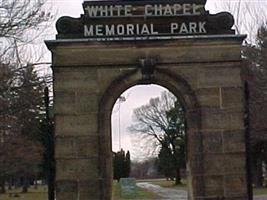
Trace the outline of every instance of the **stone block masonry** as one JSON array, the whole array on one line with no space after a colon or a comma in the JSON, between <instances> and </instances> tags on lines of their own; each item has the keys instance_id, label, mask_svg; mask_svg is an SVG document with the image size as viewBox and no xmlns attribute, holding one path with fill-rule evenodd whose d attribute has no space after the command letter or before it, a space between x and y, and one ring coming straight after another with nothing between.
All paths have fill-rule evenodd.
<instances>
[{"instance_id":1,"label":"stone block masonry","mask_svg":"<svg viewBox=\"0 0 267 200\"><path fill-rule=\"evenodd\" d=\"M56 175L56 187L57 200L111 200L112 164L111 139L111 111L116 100L124 90L132 86L145 83L157 84L165 87L175 94L181 101L186 110L187 130L188 189L189 195L189 200L202 200L215 199L219 197L228 200L238 199L247 200L246 160L244 114L243 84L240 75L242 64L240 53L243 36L226 36L206 37L196 36L162 40L103 42L83 40L68 41L64 40L46 42L53 54L54 92L55 136ZM151 74L146 74L145 80L137 60L147 58L155 59L155 68Z\"/></svg>"}]
</instances>

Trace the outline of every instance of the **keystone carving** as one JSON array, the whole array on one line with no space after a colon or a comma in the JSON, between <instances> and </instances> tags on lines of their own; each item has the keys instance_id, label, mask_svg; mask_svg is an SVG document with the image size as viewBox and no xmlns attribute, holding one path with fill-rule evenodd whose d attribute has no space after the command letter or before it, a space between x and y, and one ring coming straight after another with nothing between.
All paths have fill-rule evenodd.
<instances>
[{"instance_id":1,"label":"keystone carving","mask_svg":"<svg viewBox=\"0 0 267 200\"><path fill-rule=\"evenodd\" d=\"M156 64L156 59L154 58L141 58L138 60L139 64L140 69L141 67L142 79L143 83L151 83L151 81L153 78L155 68Z\"/></svg>"}]
</instances>

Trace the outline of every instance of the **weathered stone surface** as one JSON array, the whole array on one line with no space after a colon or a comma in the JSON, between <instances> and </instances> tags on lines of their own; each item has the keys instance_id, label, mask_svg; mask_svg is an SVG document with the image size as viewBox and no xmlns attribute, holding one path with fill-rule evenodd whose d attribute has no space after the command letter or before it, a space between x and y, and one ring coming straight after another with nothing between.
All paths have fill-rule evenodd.
<instances>
[{"instance_id":1,"label":"weathered stone surface","mask_svg":"<svg viewBox=\"0 0 267 200\"><path fill-rule=\"evenodd\" d=\"M222 153L223 151L223 138L222 131L217 131L212 132L203 132L203 151L206 153Z\"/></svg>"},{"instance_id":2,"label":"weathered stone surface","mask_svg":"<svg viewBox=\"0 0 267 200\"><path fill-rule=\"evenodd\" d=\"M214 175L216 176L206 176L204 177L205 183L205 194L208 196L213 196L214 198L223 197L224 195L224 188L222 187L223 183L223 176L218 176Z\"/></svg>"},{"instance_id":3,"label":"weathered stone surface","mask_svg":"<svg viewBox=\"0 0 267 200\"><path fill-rule=\"evenodd\" d=\"M246 198L246 183L247 185L246 181L245 174L238 174L234 175L226 175L224 178L224 184L225 196L228 197L241 197L243 196L245 200Z\"/></svg>"},{"instance_id":4,"label":"weathered stone surface","mask_svg":"<svg viewBox=\"0 0 267 200\"><path fill-rule=\"evenodd\" d=\"M73 180L63 180L59 181L56 181L56 190L57 196L56 198L60 200L67 200L65 199L71 200L75 200L77 199L78 187L77 182Z\"/></svg>"},{"instance_id":5,"label":"weathered stone surface","mask_svg":"<svg viewBox=\"0 0 267 200\"><path fill-rule=\"evenodd\" d=\"M201 122L200 117L201 115L199 110L190 110L186 112L186 116L188 127L190 127L190 129L194 130L198 130L200 126Z\"/></svg>"},{"instance_id":6,"label":"weathered stone surface","mask_svg":"<svg viewBox=\"0 0 267 200\"><path fill-rule=\"evenodd\" d=\"M60 195L57 195L57 200L58 198L61 200L71 199L76 200L78 199L95 200L100 198L100 188L99 181L97 180L84 181L76 180L72 181L66 180L60 180L62 181L57 181L56 193Z\"/></svg>"},{"instance_id":7,"label":"weathered stone surface","mask_svg":"<svg viewBox=\"0 0 267 200\"><path fill-rule=\"evenodd\" d=\"M195 130L197 129L188 129L186 135L187 133L187 137L191 139L188 139L187 142L187 146L189 147L187 151L187 156L191 157L191 155L201 153L199 152L203 152L202 135L202 133L197 131Z\"/></svg>"},{"instance_id":8,"label":"weathered stone surface","mask_svg":"<svg viewBox=\"0 0 267 200\"><path fill-rule=\"evenodd\" d=\"M190 175L194 176L199 175L197 176L202 175L203 175L204 168L203 167L203 163L204 165L203 160L204 160L203 158L203 154L201 153L196 154L190 155L190 161L188 162L190 173Z\"/></svg>"},{"instance_id":9,"label":"weathered stone surface","mask_svg":"<svg viewBox=\"0 0 267 200\"><path fill-rule=\"evenodd\" d=\"M78 187L81 199L89 199L87 200L93 199L91 200L99 199L101 194L100 191L100 182L97 180L87 180L83 181L79 181L78 183Z\"/></svg>"},{"instance_id":10,"label":"weathered stone surface","mask_svg":"<svg viewBox=\"0 0 267 200\"><path fill-rule=\"evenodd\" d=\"M77 200L77 191L75 192L62 192L60 191L56 193L56 199L59 200ZM61 184L60 182L59 184Z\"/></svg>"},{"instance_id":11,"label":"weathered stone surface","mask_svg":"<svg viewBox=\"0 0 267 200\"><path fill-rule=\"evenodd\" d=\"M76 92L75 105L75 109L77 113L82 114L90 113L94 113L98 112L99 96L97 95L91 94L87 92L82 92L78 91Z\"/></svg>"},{"instance_id":12,"label":"weathered stone surface","mask_svg":"<svg viewBox=\"0 0 267 200\"><path fill-rule=\"evenodd\" d=\"M97 69L95 68L80 68L75 66L70 66L67 68L61 68L58 70L54 71L54 87L55 91L75 91L73 92L80 91L85 91L93 93L97 93L98 91L98 82ZM70 60L65 58L66 62Z\"/></svg>"},{"instance_id":13,"label":"weathered stone surface","mask_svg":"<svg viewBox=\"0 0 267 200\"><path fill-rule=\"evenodd\" d=\"M224 131L223 136L224 145L223 143L224 151L225 152L245 152L245 131Z\"/></svg>"},{"instance_id":14,"label":"weathered stone surface","mask_svg":"<svg viewBox=\"0 0 267 200\"><path fill-rule=\"evenodd\" d=\"M141 41L127 44L113 42L104 44L91 42L91 47L85 46L81 43L75 43L63 46L63 48L57 47L57 55L53 61L56 66L60 65L65 66L95 66L100 65L104 66L111 65L136 65L137 58L148 57L154 57L159 58L158 61L161 64L180 63L205 62L213 62L240 61L240 47L238 43L234 43L233 40L228 43L217 41L216 45L211 37L205 40L195 41L197 40L183 40L182 38L178 41L172 41L164 40L151 42L142 45ZM73 50L72 45L75 44L76 48Z\"/></svg>"},{"instance_id":15,"label":"weathered stone surface","mask_svg":"<svg viewBox=\"0 0 267 200\"><path fill-rule=\"evenodd\" d=\"M214 68L208 67L210 68L203 68L199 70L198 83L198 88L211 88L230 87L241 87L242 85L241 79L235 77L240 77L240 68L237 67L233 68Z\"/></svg>"},{"instance_id":16,"label":"weathered stone surface","mask_svg":"<svg viewBox=\"0 0 267 200\"><path fill-rule=\"evenodd\" d=\"M100 187L100 181L96 180L82 180L84 181L80 181L79 180L78 185L80 192L85 193L95 192L99 191Z\"/></svg>"},{"instance_id":17,"label":"weathered stone surface","mask_svg":"<svg viewBox=\"0 0 267 200\"><path fill-rule=\"evenodd\" d=\"M237 174L241 172L245 172L246 168L246 161L243 153L238 153L234 154L234 153L229 154L225 154L221 153L222 154L217 153L209 154L207 153L203 155L204 161L204 173L208 175L214 175L233 174Z\"/></svg>"},{"instance_id":18,"label":"weathered stone surface","mask_svg":"<svg viewBox=\"0 0 267 200\"><path fill-rule=\"evenodd\" d=\"M100 192L96 190L96 191L87 192L85 193L86 192L82 192L79 194L79 198L81 199L92 200L97 200L101 198L101 194Z\"/></svg>"},{"instance_id":19,"label":"weathered stone surface","mask_svg":"<svg viewBox=\"0 0 267 200\"><path fill-rule=\"evenodd\" d=\"M93 179L95 180L99 178L98 159L99 158L92 158L82 159L78 158L80 159L57 159L56 162L57 167L56 170L56 180L84 180Z\"/></svg>"},{"instance_id":20,"label":"weathered stone surface","mask_svg":"<svg viewBox=\"0 0 267 200\"><path fill-rule=\"evenodd\" d=\"M246 161L243 153L238 153L240 154L226 154L224 157L224 170L225 174L237 174L243 171L243 173L246 169Z\"/></svg>"},{"instance_id":21,"label":"weathered stone surface","mask_svg":"<svg viewBox=\"0 0 267 200\"><path fill-rule=\"evenodd\" d=\"M204 171L205 175L223 175L224 173L224 155L222 154L210 154L206 153L204 156L203 163L204 161Z\"/></svg>"},{"instance_id":22,"label":"weathered stone surface","mask_svg":"<svg viewBox=\"0 0 267 200\"><path fill-rule=\"evenodd\" d=\"M245 194L244 196L240 196L236 197L238 196L234 197L226 197L223 199L228 200L241 200L248 199L248 198Z\"/></svg>"},{"instance_id":23,"label":"weathered stone surface","mask_svg":"<svg viewBox=\"0 0 267 200\"><path fill-rule=\"evenodd\" d=\"M78 158L88 158L93 157L91 156L97 157L99 152L99 138L96 136L87 136L85 137L67 137L59 138L61 137L56 138L55 147L55 157L59 159L62 158L67 158L71 159Z\"/></svg>"},{"instance_id":24,"label":"weathered stone surface","mask_svg":"<svg viewBox=\"0 0 267 200\"><path fill-rule=\"evenodd\" d=\"M206 107L220 107L221 103L220 105L220 88L208 88L204 89L198 89L196 92L197 97L200 105Z\"/></svg>"},{"instance_id":25,"label":"weathered stone surface","mask_svg":"<svg viewBox=\"0 0 267 200\"><path fill-rule=\"evenodd\" d=\"M63 137L64 136L93 136L97 135L97 113L90 113L92 114L80 115L56 115L55 118L55 123L56 121L55 128L55 135Z\"/></svg>"},{"instance_id":26,"label":"weathered stone surface","mask_svg":"<svg viewBox=\"0 0 267 200\"><path fill-rule=\"evenodd\" d=\"M230 108L235 110L240 109L238 110L243 110L244 108L244 92L242 88L238 87L232 87L230 88L221 88L221 94L222 102L221 104L222 108Z\"/></svg>"},{"instance_id":27,"label":"weathered stone surface","mask_svg":"<svg viewBox=\"0 0 267 200\"><path fill-rule=\"evenodd\" d=\"M98 80L98 86L100 89L100 91L104 91L110 86L112 82L124 74L126 74L132 71L135 71L136 69L136 67L122 68L112 68L102 67L97 70Z\"/></svg>"},{"instance_id":28,"label":"weathered stone surface","mask_svg":"<svg viewBox=\"0 0 267 200\"><path fill-rule=\"evenodd\" d=\"M78 90L75 92L71 91L63 91L55 92L55 99L56 97L54 108L54 113L56 114L60 114L73 115L90 113L99 111L98 110L99 97L97 94L93 94L89 92L83 92Z\"/></svg>"},{"instance_id":29,"label":"weathered stone surface","mask_svg":"<svg viewBox=\"0 0 267 200\"><path fill-rule=\"evenodd\" d=\"M184 64L180 65L176 65L158 66L163 69L168 70L172 73L182 77L193 89L197 88L197 84L198 68L202 66L191 65L189 64Z\"/></svg>"},{"instance_id":30,"label":"weathered stone surface","mask_svg":"<svg viewBox=\"0 0 267 200\"><path fill-rule=\"evenodd\" d=\"M192 198L198 199L202 199L198 197L203 197L203 196L205 192L204 179L203 175L194 175L193 177L189 176L189 177L188 181L189 179L191 184L189 187L189 190L192 190L191 194L192 196Z\"/></svg>"},{"instance_id":31,"label":"weathered stone surface","mask_svg":"<svg viewBox=\"0 0 267 200\"><path fill-rule=\"evenodd\" d=\"M61 181L57 181L56 190L58 192L72 193L76 193L78 188L78 186L77 181L73 180L59 180Z\"/></svg>"},{"instance_id":32,"label":"weathered stone surface","mask_svg":"<svg viewBox=\"0 0 267 200\"><path fill-rule=\"evenodd\" d=\"M201 110L202 114L201 116L202 120L202 128L205 129L215 129L234 130L240 130L244 129L244 121L243 116L244 118L244 113L240 111L241 112L237 112L229 110L213 108L204 108Z\"/></svg>"},{"instance_id":33,"label":"weathered stone surface","mask_svg":"<svg viewBox=\"0 0 267 200\"><path fill-rule=\"evenodd\" d=\"M55 97L54 104L54 114L58 114L56 113L63 114L75 114L77 113L75 107L75 92L73 91L58 91L54 93L54 99Z\"/></svg>"}]
</instances>

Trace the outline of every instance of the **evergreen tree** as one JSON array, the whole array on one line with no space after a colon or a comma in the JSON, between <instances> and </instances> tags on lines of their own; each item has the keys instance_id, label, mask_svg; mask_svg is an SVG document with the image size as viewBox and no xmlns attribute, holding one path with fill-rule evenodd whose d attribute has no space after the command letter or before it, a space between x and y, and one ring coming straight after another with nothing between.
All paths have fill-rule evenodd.
<instances>
[{"instance_id":1,"label":"evergreen tree","mask_svg":"<svg viewBox=\"0 0 267 200\"><path fill-rule=\"evenodd\" d=\"M2 181L6 176L20 178L24 180L23 192L27 192L27 190L29 179L33 179L41 170L40 165L42 157L42 146L39 141L38 137L40 132L39 128L39 124L43 117L44 110L43 109L43 88L44 84L37 75L32 66L13 71L13 67L10 65L3 65L1 66L9 72L8 80L2 80L4 84L2 96L0 113L1 111L1 117L0 122L3 128L1 132L0 157L1 163L1 177ZM5 104L6 100L8 100L8 104ZM4 184L5 180L0 182Z\"/></svg>"},{"instance_id":2,"label":"evergreen tree","mask_svg":"<svg viewBox=\"0 0 267 200\"><path fill-rule=\"evenodd\" d=\"M175 161L174 163L173 158L173 157L171 152L169 148L165 146L162 146L158 155L158 168L159 172L163 174L167 179L167 180L169 179L174 180L175 175L176 171Z\"/></svg>"},{"instance_id":3,"label":"evergreen tree","mask_svg":"<svg viewBox=\"0 0 267 200\"><path fill-rule=\"evenodd\" d=\"M253 180L253 184L256 186L263 186L263 163L267 164L267 136L266 132L267 126L266 120L267 106L267 45L267 23L259 28L258 33L256 39L256 45L251 45L247 44L244 46L243 55L247 62L246 68L244 68L242 74L247 84L247 92L248 90L247 99L247 110L249 114L248 123L248 129L250 136L251 161Z\"/></svg>"},{"instance_id":4,"label":"evergreen tree","mask_svg":"<svg viewBox=\"0 0 267 200\"><path fill-rule=\"evenodd\" d=\"M34 69L32 65L28 65L28 67L24 68L22 72L22 75L20 79L20 86L17 92L18 96L17 102L18 110L16 116L18 116L22 129L22 134L27 135L35 139L39 134L39 123L44 120L45 116L44 97L44 89L46 85L39 77Z\"/></svg>"},{"instance_id":5,"label":"evergreen tree","mask_svg":"<svg viewBox=\"0 0 267 200\"><path fill-rule=\"evenodd\" d=\"M125 176L127 179L130 175L131 169L131 164L130 153L131 152L127 151L125 159L125 168L124 166L125 170Z\"/></svg>"},{"instance_id":6,"label":"evergreen tree","mask_svg":"<svg viewBox=\"0 0 267 200\"><path fill-rule=\"evenodd\" d=\"M114 179L118 181L121 179L119 178L128 178L130 174L131 164L130 156L130 152L128 150L125 156L125 152L122 148L121 150L115 153L113 153L113 179Z\"/></svg>"}]
</instances>

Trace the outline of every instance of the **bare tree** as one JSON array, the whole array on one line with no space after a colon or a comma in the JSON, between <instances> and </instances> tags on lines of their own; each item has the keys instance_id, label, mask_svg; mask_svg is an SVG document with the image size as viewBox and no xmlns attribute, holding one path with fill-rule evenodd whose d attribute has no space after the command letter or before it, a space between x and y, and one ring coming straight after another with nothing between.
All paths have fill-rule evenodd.
<instances>
[{"instance_id":1,"label":"bare tree","mask_svg":"<svg viewBox=\"0 0 267 200\"><path fill-rule=\"evenodd\" d=\"M46 12L47 8L46 4L46 0L38 0L34 1L30 0L4 0L0 2L0 43L1 41L0 58L0 99L1 103L0 110L0 114L2 115L13 112L17 112L23 108L23 105L20 105L18 100L14 105L18 91L23 91L20 89L30 84L25 84L25 77L27 68L32 68L40 64L38 59L34 60L37 53L36 48L33 54L28 45L35 45L36 40L41 37L42 33L46 32L48 25L53 17L50 12ZM43 77L44 80L52 80L48 77ZM12 97L14 101L11 101Z\"/></svg>"},{"instance_id":2,"label":"bare tree","mask_svg":"<svg viewBox=\"0 0 267 200\"><path fill-rule=\"evenodd\" d=\"M234 27L238 35L239 34L247 34L248 36L246 40L247 43L255 43L258 28L266 21L267 21L267 12L266 14L267 7L267 3L266 1L258 0L248 1L250 0L239 0L235 1L231 0L217 0L219 1L214 1L213 6L214 6L216 10L221 10L230 12L234 17L235 21L235 23Z\"/></svg>"},{"instance_id":3,"label":"bare tree","mask_svg":"<svg viewBox=\"0 0 267 200\"><path fill-rule=\"evenodd\" d=\"M1 43L0 56L0 61L8 63L13 62L21 64L22 60L21 57L27 55L25 52L25 45L29 44L33 44L40 35L48 30L47 28L47 24L53 17L50 12L46 12L45 6L46 0L39 0L35 1L29 0L5 0L0 2L0 39ZM23 51L23 54L20 52ZM27 57L28 59L31 57Z\"/></svg>"},{"instance_id":4,"label":"bare tree","mask_svg":"<svg viewBox=\"0 0 267 200\"><path fill-rule=\"evenodd\" d=\"M139 139L145 141L150 144L153 139L156 145L153 147L156 152L158 152L162 149L168 150L171 159L169 160L175 168L176 180L176 184L180 184L180 169L185 166L185 147L184 149L185 141L185 121L183 108L181 106L174 95L169 92L163 92L160 98L154 98L150 99L149 104L140 107L134 110L133 116L134 118L134 124L130 126L129 130L134 133L139 134Z\"/></svg>"}]
</instances>

